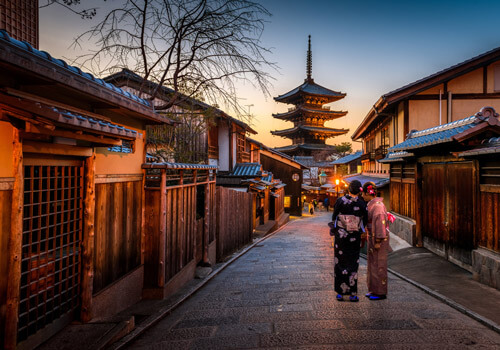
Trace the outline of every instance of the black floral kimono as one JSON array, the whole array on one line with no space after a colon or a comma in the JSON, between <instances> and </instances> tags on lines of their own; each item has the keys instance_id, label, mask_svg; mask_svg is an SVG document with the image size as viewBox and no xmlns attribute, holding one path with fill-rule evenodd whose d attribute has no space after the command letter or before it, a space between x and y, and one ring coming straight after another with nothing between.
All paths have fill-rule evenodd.
<instances>
[{"instance_id":1,"label":"black floral kimono","mask_svg":"<svg viewBox=\"0 0 500 350\"><path fill-rule=\"evenodd\" d=\"M360 217L363 224L359 231L349 232L339 227L337 221L337 229L335 230L334 255L334 281L335 291L341 295L357 295L357 285L360 249L361 245L361 236L364 225L367 223L367 212L366 203L362 197L353 197L348 194L338 198L334 206L334 212L331 221L336 222L339 214L352 215Z\"/></svg>"}]
</instances>

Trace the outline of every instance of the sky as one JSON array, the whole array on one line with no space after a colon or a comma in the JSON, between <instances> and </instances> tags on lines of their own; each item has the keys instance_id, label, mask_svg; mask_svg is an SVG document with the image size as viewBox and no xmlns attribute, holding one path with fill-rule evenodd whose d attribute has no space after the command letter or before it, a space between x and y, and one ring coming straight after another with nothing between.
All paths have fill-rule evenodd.
<instances>
[{"instance_id":1,"label":"sky","mask_svg":"<svg viewBox=\"0 0 500 350\"><path fill-rule=\"evenodd\" d=\"M411 1L323 0L266 0L261 2L273 15L268 19L261 39L264 46L272 49L272 54L267 57L279 66L279 71L270 71L274 78L270 97L266 97L250 84L238 85L238 94L253 116L251 126L259 133L251 137L271 147L291 144L291 140L271 135L270 131L290 128L294 124L273 118L271 114L285 112L290 105L275 102L272 97L284 94L303 83L306 75L307 36L312 36L312 75L316 83L333 90L347 93L346 98L330 104L332 110L348 110L347 116L325 123L329 127L350 129L346 135L329 139L326 143L333 144L352 141L351 135L381 95L458 63L500 46L500 28L499 24L500 1L474 0ZM74 37L88 28L94 22L82 19L57 6L40 9L40 48L50 53L53 57L71 59L79 53L70 48ZM120 0L84 0L85 7L94 4L99 7L97 19L106 12L107 6L114 5ZM361 149L361 144L354 142L353 149Z\"/></svg>"}]
</instances>

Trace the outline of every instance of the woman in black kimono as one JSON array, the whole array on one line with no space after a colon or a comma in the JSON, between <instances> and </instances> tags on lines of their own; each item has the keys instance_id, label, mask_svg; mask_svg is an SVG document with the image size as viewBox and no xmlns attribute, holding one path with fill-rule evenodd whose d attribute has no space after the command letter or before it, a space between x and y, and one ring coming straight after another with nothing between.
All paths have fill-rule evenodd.
<instances>
[{"instance_id":1,"label":"woman in black kimono","mask_svg":"<svg viewBox=\"0 0 500 350\"><path fill-rule=\"evenodd\" d=\"M349 301L354 302L359 301L357 294L357 285L360 249L361 245L361 236L367 221L367 213L366 204L362 197L358 196L361 191L361 183L357 180L353 180L349 186L349 193L342 197L338 198L334 206L334 211L332 219L336 226L333 230L335 235L334 250L334 284L337 295L336 299L343 302L343 295L349 295Z\"/></svg>"}]
</instances>

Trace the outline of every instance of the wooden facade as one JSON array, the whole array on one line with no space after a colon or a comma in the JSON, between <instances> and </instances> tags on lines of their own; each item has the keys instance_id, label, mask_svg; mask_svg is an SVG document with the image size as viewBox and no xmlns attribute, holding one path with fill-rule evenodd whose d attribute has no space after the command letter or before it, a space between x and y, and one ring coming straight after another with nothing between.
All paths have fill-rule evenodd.
<instances>
[{"instance_id":1,"label":"wooden facade","mask_svg":"<svg viewBox=\"0 0 500 350\"><path fill-rule=\"evenodd\" d=\"M13 349L17 346L31 348L39 344L72 321L87 322L97 317L105 317L120 311L138 301L142 290L142 173L141 166L145 159L144 137L146 124L172 123L169 119L153 113L148 102L115 87L111 88L102 81L11 38L5 31L0 31L0 162L0 271L9 277L0 282L0 348ZM21 88L17 81L23 81Z\"/></svg>"},{"instance_id":2,"label":"wooden facade","mask_svg":"<svg viewBox=\"0 0 500 350\"><path fill-rule=\"evenodd\" d=\"M483 109L473 117L463 119L457 123L450 123L438 128L426 129L416 133L406 141L394 147L385 160L390 166L391 196L391 209L401 215L415 220L416 226L417 243L469 270L480 273L481 267L474 264L474 255L480 248L495 254L499 253L499 234L496 219L499 213L500 159L495 150L496 144L489 146L489 140L495 140L500 134L500 122L494 110L488 107Z\"/></svg>"}]
</instances>

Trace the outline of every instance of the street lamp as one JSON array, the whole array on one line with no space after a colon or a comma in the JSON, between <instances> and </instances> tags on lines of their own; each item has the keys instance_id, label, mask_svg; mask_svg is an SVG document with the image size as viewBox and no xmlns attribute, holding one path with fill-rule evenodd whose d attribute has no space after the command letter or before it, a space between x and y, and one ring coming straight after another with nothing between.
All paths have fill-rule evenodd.
<instances>
[{"instance_id":1,"label":"street lamp","mask_svg":"<svg viewBox=\"0 0 500 350\"><path fill-rule=\"evenodd\" d=\"M337 178L335 181L336 187L336 192L338 198L339 195L339 186L340 180Z\"/></svg>"},{"instance_id":2,"label":"street lamp","mask_svg":"<svg viewBox=\"0 0 500 350\"><path fill-rule=\"evenodd\" d=\"M327 181L327 175L324 171L324 169L319 176L319 179L320 185L324 185Z\"/></svg>"}]
</instances>

